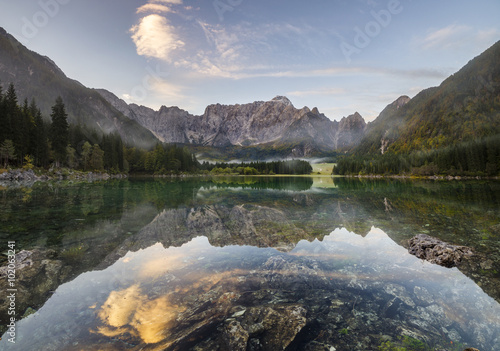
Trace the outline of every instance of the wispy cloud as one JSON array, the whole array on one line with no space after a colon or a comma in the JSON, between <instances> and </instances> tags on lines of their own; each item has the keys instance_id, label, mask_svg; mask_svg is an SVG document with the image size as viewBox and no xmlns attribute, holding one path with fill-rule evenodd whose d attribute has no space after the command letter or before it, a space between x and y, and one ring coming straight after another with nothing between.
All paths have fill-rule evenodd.
<instances>
[{"instance_id":1,"label":"wispy cloud","mask_svg":"<svg viewBox=\"0 0 500 351\"><path fill-rule=\"evenodd\" d=\"M298 26L286 23L262 23L258 25L244 21L237 24L218 23L213 24L199 18L191 18L173 27L168 19L174 14L182 17L182 13L178 8L174 10L168 6L151 2L139 8L140 12L154 12L158 17L145 17L132 30L139 54L162 59L174 63L175 67L184 70L193 78L197 77L242 79L257 77L279 77L294 73L292 67L290 72L283 72L283 62L289 61L291 67L294 61L302 62L304 55L331 57L324 52L314 49L325 45L320 45L318 37L325 34L318 33L316 29L306 24ZM280 71L262 70L255 70L255 66L280 67ZM289 47L296 47L296 57L291 57L285 53ZM155 40L161 36L164 40ZM181 48L183 52L174 52ZM162 16L157 12L165 12ZM171 59L175 55L175 62Z\"/></svg>"},{"instance_id":2,"label":"wispy cloud","mask_svg":"<svg viewBox=\"0 0 500 351\"><path fill-rule=\"evenodd\" d=\"M138 54L167 61L171 61L171 52L184 46L185 44L176 34L173 26L171 26L166 18L157 14L151 14L141 19L139 23L131 28L132 38L136 46Z\"/></svg>"},{"instance_id":3,"label":"wispy cloud","mask_svg":"<svg viewBox=\"0 0 500 351\"><path fill-rule=\"evenodd\" d=\"M497 41L500 37L500 30L497 28L489 28L491 29L483 30L479 30L476 35L476 39L481 43L492 42L492 43Z\"/></svg>"},{"instance_id":4,"label":"wispy cloud","mask_svg":"<svg viewBox=\"0 0 500 351\"><path fill-rule=\"evenodd\" d=\"M417 39L417 42L420 49L427 50L449 50L462 49L466 47L476 46L483 47L489 43L495 42L500 36L500 30L497 28L492 28L484 30L480 30L469 26L453 24L443 28L430 30L425 37Z\"/></svg>"},{"instance_id":5,"label":"wispy cloud","mask_svg":"<svg viewBox=\"0 0 500 351\"><path fill-rule=\"evenodd\" d=\"M454 24L443 28L432 31L422 40L422 46L424 49L443 48L449 47L457 45L458 41L463 38L463 34L471 32L472 28L468 26L462 26Z\"/></svg>"},{"instance_id":6,"label":"wispy cloud","mask_svg":"<svg viewBox=\"0 0 500 351\"><path fill-rule=\"evenodd\" d=\"M172 10L170 7L160 4L148 3L138 8L136 12L139 13L151 12L160 13L172 12Z\"/></svg>"},{"instance_id":7,"label":"wispy cloud","mask_svg":"<svg viewBox=\"0 0 500 351\"><path fill-rule=\"evenodd\" d=\"M177 105L179 101L183 101L186 108L186 101L189 101L189 97L185 93L186 87L181 85L170 82L165 79L156 79L149 82L150 86L151 95L150 99L153 98L154 100L161 101L161 104L173 105ZM144 103L144 98L125 93L121 97L130 103L135 103L140 104ZM149 107L153 108L158 109L160 108L160 104L156 105L151 105L150 103Z\"/></svg>"},{"instance_id":8,"label":"wispy cloud","mask_svg":"<svg viewBox=\"0 0 500 351\"><path fill-rule=\"evenodd\" d=\"M177 84L171 83L164 80L154 82L153 86L153 90L162 98L164 98L168 101L174 101L187 98L184 92L185 88Z\"/></svg>"},{"instance_id":9,"label":"wispy cloud","mask_svg":"<svg viewBox=\"0 0 500 351\"><path fill-rule=\"evenodd\" d=\"M202 21L198 21L199 26L201 27L208 43L212 47L213 53L216 57L226 62L234 62L240 58L240 53L243 49L242 41L235 31L229 31L225 28L219 25L211 25Z\"/></svg>"},{"instance_id":10,"label":"wispy cloud","mask_svg":"<svg viewBox=\"0 0 500 351\"><path fill-rule=\"evenodd\" d=\"M442 79L447 77L447 74L438 70L430 69L405 70L401 69L392 69L380 67L359 66L355 67L334 66L318 69L307 69L277 70L273 70L265 72L234 72L231 74L231 78L236 79L259 78L298 78L321 77L348 76L357 76L362 75L369 76L378 75L399 77L404 79L413 78L411 79L422 78L433 78Z\"/></svg>"}]
</instances>

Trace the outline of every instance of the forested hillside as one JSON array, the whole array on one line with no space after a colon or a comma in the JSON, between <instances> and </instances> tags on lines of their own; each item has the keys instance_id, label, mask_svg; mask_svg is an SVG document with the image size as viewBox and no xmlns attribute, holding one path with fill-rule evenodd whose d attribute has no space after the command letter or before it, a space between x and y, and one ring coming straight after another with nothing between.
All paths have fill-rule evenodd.
<instances>
[{"instance_id":1,"label":"forested hillside","mask_svg":"<svg viewBox=\"0 0 500 351\"><path fill-rule=\"evenodd\" d=\"M426 89L410 100L405 102L404 96L384 110L376 120L368 125L366 135L361 144L353 150L356 155L371 153L391 152L408 154L414 151L437 149L495 135L500 133L500 41L471 61L458 72L447 79L438 87Z\"/></svg>"},{"instance_id":2,"label":"forested hillside","mask_svg":"<svg viewBox=\"0 0 500 351\"><path fill-rule=\"evenodd\" d=\"M159 143L154 149L149 150L133 147L126 147L119 133L103 134L86 126L69 124L65 105L63 99L58 97L51 108L50 123L48 117L44 116L34 99L29 103L27 99L20 105L18 101L15 86L12 83L4 94L0 88L0 157L1 167L17 167L32 168L36 167L47 168L51 166L64 167L85 171L131 172L142 173L159 173L195 171L199 165L194 156L187 149L173 145L163 145Z\"/></svg>"},{"instance_id":3,"label":"forested hillside","mask_svg":"<svg viewBox=\"0 0 500 351\"><path fill-rule=\"evenodd\" d=\"M412 99L401 97L385 109L376 120L368 125L366 134L359 146L351 150L353 155L340 160L335 170L336 174L374 174L389 173L393 174L410 173L418 175L442 174L447 175L483 175L496 176L500 171L500 41L471 61L458 72L447 79L438 87L426 89Z\"/></svg>"},{"instance_id":4,"label":"forested hillside","mask_svg":"<svg viewBox=\"0 0 500 351\"><path fill-rule=\"evenodd\" d=\"M16 89L19 100L36 98L37 106L45 117L51 113L51 108L56 98L60 95L65 103L69 123L88 127L101 134L116 132L121 136L123 141L128 145L146 148L152 147L158 141L151 132L136 122L126 117L103 98L97 91L88 88L75 80L68 78L60 68L49 58L32 51L25 47L12 36L0 27L0 86L7 90L8 84L13 83Z\"/></svg>"}]
</instances>

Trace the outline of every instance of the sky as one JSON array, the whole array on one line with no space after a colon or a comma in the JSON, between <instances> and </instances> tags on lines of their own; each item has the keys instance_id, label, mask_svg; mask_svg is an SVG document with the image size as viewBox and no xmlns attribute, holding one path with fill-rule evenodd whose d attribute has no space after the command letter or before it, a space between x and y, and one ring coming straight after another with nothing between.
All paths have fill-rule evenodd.
<instances>
[{"instance_id":1,"label":"sky","mask_svg":"<svg viewBox=\"0 0 500 351\"><path fill-rule=\"evenodd\" d=\"M177 106L194 114L202 114L209 103L238 104L269 100L279 95L287 96L297 108L316 107L333 121L358 111L368 121L374 120L385 107L402 95L413 97L421 90L437 85L500 39L500 0L311 0L307 1L275 0L0 0L0 25L29 49L51 58L68 76L91 88L105 88L128 102L157 109L161 106Z\"/></svg>"}]
</instances>

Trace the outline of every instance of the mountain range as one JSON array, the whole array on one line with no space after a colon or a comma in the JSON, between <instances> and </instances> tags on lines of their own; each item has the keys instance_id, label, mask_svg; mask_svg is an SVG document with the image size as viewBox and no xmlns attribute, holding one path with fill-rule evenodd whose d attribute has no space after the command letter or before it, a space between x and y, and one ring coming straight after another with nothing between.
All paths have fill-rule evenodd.
<instances>
[{"instance_id":1,"label":"mountain range","mask_svg":"<svg viewBox=\"0 0 500 351\"><path fill-rule=\"evenodd\" d=\"M214 104L207 107L203 115L197 116L176 107L168 107L162 106L159 111L155 111L150 108L133 104L129 105L109 91L103 90L98 90L107 101L126 116L152 131L162 142L209 146L218 148L233 146L247 147L249 146L266 145L271 148L289 145L292 156L307 156L315 152L327 152L356 145L361 140L366 124L362 117L357 113L344 118L339 122L330 120L316 108L310 110L307 106L300 109L295 108L289 99L283 96L278 96L269 101L260 101L239 105L228 105Z\"/></svg>"},{"instance_id":2,"label":"mountain range","mask_svg":"<svg viewBox=\"0 0 500 351\"><path fill-rule=\"evenodd\" d=\"M47 119L57 96L61 96L65 104L70 123L83 125L103 133L118 132L128 145L148 148L159 141L167 143L186 144L203 147L225 149L231 148L260 147L266 150L280 149L280 156L308 156L331 152L338 149L354 146L361 140L366 124L362 117L357 113L344 118L339 122L330 120L316 108L295 108L287 97L278 96L269 101L260 101L239 105L228 105L214 104L207 107L203 115L197 116L176 107L162 106L158 111L134 104L128 104L109 91L101 89L90 89L75 80L68 78L58 66L49 58L38 54L25 47L3 29L0 28L0 81L4 89L12 82L20 100L35 98L37 104Z\"/></svg>"},{"instance_id":3,"label":"mountain range","mask_svg":"<svg viewBox=\"0 0 500 351\"><path fill-rule=\"evenodd\" d=\"M389 150L406 153L414 151L439 148L482 137L500 134L500 41L495 44L437 87L425 89L412 99L402 96L386 107L374 121L367 124L358 112L333 122L316 108L296 108L285 96L278 96L268 101L257 101L252 103L229 105L214 104L207 106L202 115L194 115L175 106L171 107L162 106L158 111L134 104L128 104L111 92L103 89L91 89L67 77L51 59L29 50L0 27L0 82L5 89L7 84L13 83L20 99L34 99L47 118L57 96L63 97L70 123L83 125L103 133L118 132L127 145L148 148L159 142L182 144L191 146L193 150L202 150L211 154L222 154L233 155L232 150L253 150L235 154L259 158L271 155L282 157L310 157L349 151L355 154L381 154Z\"/></svg>"}]
</instances>

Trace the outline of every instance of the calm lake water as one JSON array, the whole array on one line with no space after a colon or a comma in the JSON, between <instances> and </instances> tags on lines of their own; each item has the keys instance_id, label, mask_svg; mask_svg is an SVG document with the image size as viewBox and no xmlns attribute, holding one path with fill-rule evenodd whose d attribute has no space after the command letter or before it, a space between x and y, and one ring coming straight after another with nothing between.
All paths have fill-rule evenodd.
<instances>
[{"instance_id":1,"label":"calm lake water","mask_svg":"<svg viewBox=\"0 0 500 351\"><path fill-rule=\"evenodd\" d=\"M380 345L405 347L409 350L462 350L468 345L484 351L500 349L500 182L455 182L305 178L237 178L165 180L131 180L88 183L47 183L28 186L0 187L0 234L3 254L0 259L0 316L2 336L0 350L339 350L377 350ZM409 255L405 246L409 238L422 232L448 242L472 247L475 255L457 268L444 268ZM7 258L9 241L16 243L16 280L8 287ZM10 302L6 290L15 287L15 345L8 331Z\"/></svg>"}]
</instances>

